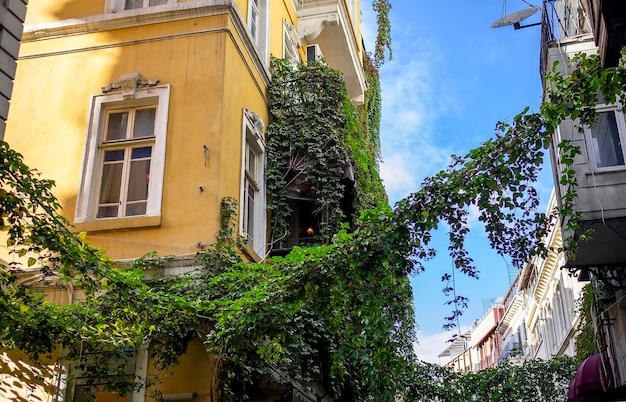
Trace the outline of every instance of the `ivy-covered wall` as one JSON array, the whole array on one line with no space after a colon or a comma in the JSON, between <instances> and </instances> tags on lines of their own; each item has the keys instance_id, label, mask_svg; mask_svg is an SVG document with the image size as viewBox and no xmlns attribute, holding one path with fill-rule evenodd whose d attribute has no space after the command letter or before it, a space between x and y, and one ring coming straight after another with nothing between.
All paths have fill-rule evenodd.
<instances>
[{"instance_id":1,"label":"ivy-covered wall","mask_svg":"<svg viewBox=\"0 0 626 402\"><path fill-rule=\"evenodd\" d=\"M287 199L289 192L311 199L315 207L314 213L323 217L321 236L327 239L338 231L342 222L350 222L354 217L345 215L355 214L384 202L386 197L378 171L380 148L379 132L381 101L377 68L370 60L366 60L365 67L369 88L366 93L364 105L356 108L349 100L341 73L329 67L322 62L294 65L287 60L273 59L271 69L273 78L269 89L271 120L267 130L267 142L268 158L266 173L268 196L268 209L271 213L271 226L273 241L282 234L290 232L290 218L293 210ZM353 205L341 207L346 194L346 187L355 187Z\"/></svg>"}]
</instances>

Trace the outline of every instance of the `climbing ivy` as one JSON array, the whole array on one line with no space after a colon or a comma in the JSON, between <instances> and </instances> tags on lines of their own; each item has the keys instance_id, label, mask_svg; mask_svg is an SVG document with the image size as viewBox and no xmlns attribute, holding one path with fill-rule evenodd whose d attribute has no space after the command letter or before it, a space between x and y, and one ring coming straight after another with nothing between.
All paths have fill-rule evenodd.
<instances>
[{"instance_id":1,"label":"climbing ivy","mask_svg":"<svg viewBox=\"0 0 626 402\"><path fill-rule=\"evenodd\" d=\"M584 287L579 297L576 301L576 311L579 318L578 324L576 329L578 334L575 340L575 345L576 355L580 362L592 355L600 352L599 347L596 341L596 336L592 313L594 304L596 300L596 284L594 283Z\"/></svg>"},{"instance_id":2,"label":"climbing ivy","mask_svg":"<svg viewBox=\"0 0 626 402\"><path fill-rule=\"evenodd\" d=\"M338 231L341 222L347 220L339 206L344 194L344 185L341 181L346 169L353 168L356 180L357 200L355 207L357 212L375 206L384 200L384 190L378 174L379 141L378 134L379 117L374 116L372 121L366 113L368 107L375 110L380 108L380 92L374 67L368 68L368 80L374 84L366 94L367 104L360 109L366 111L359 114L347 96L344 82L340 72L329 67L323 62L302 64L295 67L287 60L273 59L271 64L272 80L269 89L271 104L270 109L271 119L267 129L267 155L266 177L268 196L268 210L271 214L273 239L279 238L290 231L289 223L292 211L287 199L288 188L298 183L306 182L306 186L302 191L315 203L317 215L325 217L322 235L327 239Z\"/></svg>"},{"instance_id":3,"label":"climbing ivy","mask_svg":"<svg viewBox=\"0 0 626 402\"><path fill-rule=\"evenodd\" d=\"M374 61L375 66L379 67L385 60L385 50L388 52L390 61L392 59L391 36L391 27L389 19L389 15L391 8L391 2L388 0L373 0L372 6L376 14L377 24L377 35L375 44Z\"/></svg>"},{"instance_id":4,"label":"climbing ivy","mask_svg":"<svg viewBox=\"0 0 626 402\"><path fill-rule=\"evenodd\" d=\"M273 59L271 63L272 81L269 86L271 119L267 129L267 158L266 177L268 196L268 209L272 217L272 233L279 234L289 232L289 220L292 212L287 200L287 187L305 181L308 186L306 196L315 200L316 214L320 216L326 215L325 225L321 227L322 235L327 238L338 230L341 220L342 212L339 206L343 193L343 186L340 182L343 171L343 166L349 164L349 158L343 142L346 117L343 111L343 97L346 96L340 73L319 63L302 64L295 67L287 60Z\"/></svg>"},{"instance_id":5,"label":"climbing ivy","mask_svg":"<svg viewBox=\"0 0 626 402\"><path fill-rule=\"evenodd\" d=\"M576 311L579 318L577 329L578 334L575 340L576 357L581 362L590 356L594 354L602 352L602 341L600 336L597 332L599 323L602 319L602 315L606 313L615 301L615 289L596 278L592 278L583 289L579 297L576 301Z\"/></svg>"},{"instance_id":6,"label":"climbing ivy","mask_svg":"<svg viewBox=\"0 0 626 402\"><path fill-rule=\"evenodd\" d=\"M374 65L371 57L367 56L364 59L364 69L367 86L364 96L364 104L354 107L352 103L345 99L344 104L349 123L346 128L346 143L356 169L357 211L376 207L380 204L387 202L386 193L379 172L379 162L381 158L380 127L382 103L380 82L378 69Z\"/></svg>"},{"instance_id":7,"label":"climbing ivy","mask_svg":"<svg viewBox=\"0 0 626 402\"><path fill-rule=\"evenodd\" d=\"M254 373L265 365L275 365L291 377L306 383L317 376L320 364L327 376L324 385L328 393L349 400L367 400L375 397L379 400L393 400L395 383L401 376L405 356L410 356L414 337L411 292L406 273L410 266L400 251L390 246L401 240L400 232L394 230L390 220L392 214L389 210L384 214L372 212L362 214L351 234L341 230L329 245L302 249L297 247L285 258L274 258L263 264L234 265L219 275L211 275L208 284L198 295L221 293L210 307L212 324L206 340L209 350L222 356L223 381L231 392L242 392L241 380L253 378Z\"/></svg>"}]
</instances>

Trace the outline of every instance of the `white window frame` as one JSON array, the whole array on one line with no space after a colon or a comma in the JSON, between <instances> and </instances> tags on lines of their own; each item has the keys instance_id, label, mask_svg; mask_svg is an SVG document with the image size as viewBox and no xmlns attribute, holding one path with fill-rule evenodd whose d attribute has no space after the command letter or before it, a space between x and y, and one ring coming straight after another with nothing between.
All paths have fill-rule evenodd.
<instances>
[{"instance_id":1,"label":"white window frame","mask_svg":"<svg viewBox=\"0 0 626 402\"><path fill-rule=\"evenodd\" d=\"M126 99L122 93L93 95L92 99L87 137L85 148L85 154L80 182L74 223L82 223L92 221L106 221L117 220L121 221L139 217L156 217L161 215L161 207L163 184L167 127L170 89L170 85L160 85L147 88L138 88L133 99ZM151 104L156 106L156 113L154 131L154 138L150 168L150 176L146 214L127 217L103 218L96 218L98 207L98 196L102 173L103 158L102 138L105 118L109 109Z\"/></svg>"},{"instance_id":2,"label":"white window frame","mask_svg":"<svg viewBox=\"0 0 626 402\"><path fill-rule=\"evenodd\" d=\"M262 258L265 256L266 238L266 190L264 173L266 160L265 145L262 131L263 123L257 114L248 110L244 110L242 137L241 178L240 209L239 220L240 236L247 240L253 251ZM253 187L255 191L254 197L253 220L254 224L251 233L248 229L249 210L248 191L249 186ZM248 170L248 156L250 152L255 153L256 161L254 178Z\"/></svg>"},{"instance_id":3,"label":"white window frame","mask_svg":"<svg viewBox=\"0 0 626 402\"><path fill-rule=\"evenodd\" d=\"M139 381L145 385L135 390L131 393L128 393L125 398L126 402L144 402L145 400L148 360L148 351L147 347L143 345L137 348L136 353L127 360L124 364L129 376L134 376L135 381ZM87 377L81 376L81 372L72 368L71 374L74 378L69 381L70 387L67 389L68 381L68 375L66 371L60 379L66 387L63 391L53 396L53 402L60 402L68 400L71 395L71 401L75 401L77 388L85 384Z\"/></svg>"},{"instance_id":4,"label":"white window frame","mask_svg":"<svg viewBox=\"0 0 626 402\"><path fill-rule=\"evenodd\" d=\"M566 316L565 308L563 302L563 295L561 291L561 287L557 284L555 289L554 294L552 301L555 306L553 311L557 318L558 324L558 329L557 334L561 335L568 330L568 324ZM563 339L559 339L556 341L560 341Z\"/></svg>"},{"instance_id":5,"label":"white window frame","mask_svg":"<svg viewBox=\"0 0 626 402\"><path fill-rule=\"evenodd\" d=\"M251 35L255 42L259 44L259 40L261 33L261 10L262 0L248 0L248 23Z\"/></svg>"},{"instance_id":6,"label":"white window frame","mask_svg":"<svg viewBox=\"0 0 626 402\"><path fill-rule=\"evenodd\" d=\"M620 104L612 105L601 104L596 106L596 111L599 113L613 113L616 121L622 154L625 163L622 165L618 165L602 167L598 166L596 151L591 127L586 127L584 128L587 153L592 170L599 172L622 170L626 170L626 120Z\"/></svg>"},{"instance_id":7,"label":"white window frame","mask_svg":"<svg viewBox=\"0 0 626 402\"><path fill-rule=\"evenodd\" d=\"M162 5L149 6L149 0L143 0L144 4L143 7L132 9L126 10L125 5L125 0L106 0L105 7L105 12L111 13L125 11L137 10L141 10L149 7L153 7L164 6ZM167 0L166 5L175 4L179 1L177 0Z\"/></svg>"},{"instance_id":8,"label":"white window frame","mask_svg":"<svg viewBox=\"0 0 626 402\"><path fill-rule=\"evenodd\" d=\"M254 44L256 45L262 60L269 65L269 10L270 0L248 0L247 21L248 28ZM256 29L253 33L253 28L252 24L253 20L253 11L257 11Z\"/></svg>"},{"instance_id":9,"label":"white window frame","mask_svg":"<svg viewBox=\"0 0 626 402\"><path fill-rule=\"evenodd\" d=\"M288 20L283 20L283 58L291 61L295 63L300 63L301 61L300 57L299 50L300 45L297 37L297 33L294 26L287 21Z\"/></svg>"},{"instance_id":10,"label":"white window frame","mask_svg":"<svg viewBox=\"0 0 626 402\"><path fill-rule=\"evenodd\" d=\"M550 351L554 351L557 346L557 336L556 321L554 315L553 309L552 309L551 305L547 305L545 310L546 324L546 330L548 331L550 343L549 341Z\"/></svg>"}]
</instances>

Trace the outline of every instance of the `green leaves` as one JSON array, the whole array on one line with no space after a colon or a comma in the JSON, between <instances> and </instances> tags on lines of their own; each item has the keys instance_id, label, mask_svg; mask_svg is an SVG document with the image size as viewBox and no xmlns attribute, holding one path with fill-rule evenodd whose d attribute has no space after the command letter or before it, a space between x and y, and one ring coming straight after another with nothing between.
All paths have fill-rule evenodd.
<instances>
[{"instance_id":1,"label":"green leaves","mask_svg":"<svg viewBox=\"0 0 626 402\"><path fill-rule=\"evenodd\" d=\"M21 275L21 282L56 280L67 278L83 281L88 292L90 286L98 282L109 264L100 251L86 244L67 230L67 220L58 214L59 204L52 192L54 182L39 178L39 173L25 165L20 154L10 149L7 143L0 141L0 229L6 239L6 245L14 260L6 266L0 265L0 347L18 348L36 359L43 353L49 353L63 336L76 328L65 330L62 307L43 301L41 295L31 293L26 286L18 286L17 275Z\"/></svg>"},{"instance_id":2,"label":"green leaves","mask_svg":"<svg viewBox=\"0 0 626 402\"><path fill-rule=\"evenodd\" d=\"M567 392L570 381L576 370L578 363L575 358L565 356L545 360L539 359L527 360L519 365L507 360L496 367L475 372L465 373L454 372L449 369L432 364L422 363L415 365L414 381L410 388L410 396L408 400L444 400L450 402L463 402L472 400L481 401L521 401L525 402L568 401Z\"/></svg>"},{"instance_id":3,"label":"green leaves","mask_svg":"<svg viewBox=\"0 0 626 402\"><path fill-rule=\"evenodd\" d=\"M320 366L324 372L325 387L336 395L352 394L358 400L374 399L391 401L404 377L404 368L412 350L414 320L411 291L406 273L410 264L397 244L402 242L401 235L391 227L391 210L382 210L365 211L357 221L352 232L340 231L329 245L304 249L296 247L286 257L276 257L262 264L238 264L214 275L209 270L205 274L211 277L207 285L197 284L202 290L195 293L208 303L204 315L210 318L206 340L209 350L221 356L222 379L231 391L236 395L239 381L253 381L256 370L273 364L291 377L306 382L318 377ZM378 399L386 393L387 399Z\"/></svg>"},{"instance_id":4,"label":"green leaves","mask_svg":"<svg viewBox=\"0 0 626 402\"><path fill-rule=\"evenodd\" d=\"M340 182L343 167L349 160L343 141L343 129L346 123L345 116L342 111L345 88L340 74L320 63L310 63L306 65L299 65L295 71L290 62L285 60L272 59L272 82L269 88L271 103L270 111L272 118L267 130L267 147L268 159L266 169L266 178L268 194L268 208L272 217L272 230L276 237L280 237L289 232L291 209L286 197L287 187L305 180L308 186L307 196L315 199L315 213L328 215L325 225L321 228L323 236L327 238L338 230L342 213L337 206L343 194L343 186Z\"/></svg>"},{"instance_id":5,"label":"green leaves","mask_svg":"<svg viewBox=\"0 0 626 402\"><path fill-rule=\"evenodd\" d=\"M389 51L389 59L392 60L391 37L391 30L389 18L389 13L391 9L391 2L388 0L373 0L372 6L376 14L377 22L377 35L375 44L374 59L376 66L380 66L385 60L385 50Z\"/></svg>"},{"instance_id":6,"label":"green leaves","mask_svg":"<svg viewBox=\"0 0 626 402\"><path fill-rule=\"evenodd\" d=\"M542 215L536 211L539 201L534 187L543 157L543 146L548 136L543 130L537 115L527 114L527 110L515 117L512 124L498 123L496 138L471 151L463 157L452 156L452 162L446 170L426 179L419 190L396 205L396 218L398 222L407 222L412 230L412 239L415 254L424 258L430 258L435 253L427 248L433 231L442 221L448 226L449 251L457 268L471 276L476 276L478 272L464 246L465 238L469 232L468 219L471 206L479 210L479 220L485 223L491 244L500 253L510 255L516 265L521 265L535 246L529 239L539 240L536 235Z\"/></svg>"}]
</instances>

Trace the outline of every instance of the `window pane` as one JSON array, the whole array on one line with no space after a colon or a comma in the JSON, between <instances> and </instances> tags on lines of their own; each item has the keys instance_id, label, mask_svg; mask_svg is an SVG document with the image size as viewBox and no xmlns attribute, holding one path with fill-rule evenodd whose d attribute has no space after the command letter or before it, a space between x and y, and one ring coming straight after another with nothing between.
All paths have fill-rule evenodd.
<instances>
[{"instance_id":1,"label":"window pane","mask_svg":"<svg viewBox=\"0 0 626 402\"><path fill-rule=\"evenodd\" d=\"M248 174L251 178L256 179L256 155L253 150L249 145L247 145L246 160L247 158L246 165L246 169Z\"/></svg>"},{"instance_id":2,"label":"window pane","mask_svg":"<svg viewBox=\"0 0 626 402\"><path fill-rule=\"evenodd\" d=\"M115 150L107 151L105 152L104 161L106 162L123 161L124 157L124 152L126 152L122 149L123 150Z\"/></svg>"},{"instance_id":3,"label":"window pane","mask_svg":"<svg viewBox=\"0 0 626 402\"><path fill-rule=\"evenodd\" d=\"M257 27L258 23L256 19L256 16L254 16L251 22L251 33L254 40L257 41L258 39L258 29Z\"/></svg>"},{"instance_id":4,"label":"window pane","mask_svg":"<svg viewBox=\"0 0 626 402\"><path fill-rule=\"evenodd\" d=\"M290 33L290 28L285 27L283 31L283 38L284 36L283 44L284 54L284 58L297 62L299 62L298 47L294 40L294 39Z\"/></svg>"},{"instance_id":5,"label":"window pane","mask_svg":"<svg viewBox=\"0 0 626 402\"><path fill-rule=\"evenodd\" d=\"M142 201L144 202L132 203L127 205L126 210L126 216L130 216L145 215L146 211L147 201Z\"/></svg>"},{"instance_id":6,"label":"window pane","mask_svg":"<svg viewBox=\"0 0 626 402\"><path fill-rule=\"evenodd\" d=\"M624 165L624 160L615 113L611 111L600 113L597 126L591 128L592 138L597 168Z\"/></svg>"},{"instance_id":7,"label":"window pane","mask_svg":"<svg viewBox=\"0 0 626 402\"><path fill-rule=\"evenodd\" d=\"M251 7L250 14L251 21L250 22L250 28L252 36L255 41L258 40L259 12L259 0L251 0L250 7Z\"/></svg>"},{"instance_id":8,"label":"window pane","mask_svg":"<svg viewBox=\"0 0 626 402\"><path fill-rule=\"evenodd\" d=\"M166 4L168 0L150 0L149 2L149 6L159 5Z\"/></svg>"},{"instance_id":9,"label":"window pane","mask_svg":"<svg viewBox=\"0 0 626 402\"><path fill-rule=\"evenodd\" d=\"M126 138L126 135L128 123L128 112L118 112L114 113L110 113L108 116L108 121L106 134L105 141L110 141L124 139Z\"/></svg>"},{"instance_id":10,"label":"window pane","mask_svg":"<svg viewBox=\"0 0 626 402\"><path fill-rule=\"evenodd\" d=\"M126 10L131 9L143 8L143 1L145 0L125 0L125 8Z\"/></svg>"},{"instance_id":11,"label":"window pane","mask_svg":"<svg viewBox=\"0 0 626 402\"><path fill-rule=\"evenodd\" d=\"M102 179L101 183L99 200L99 204L119 203L120 199L120 189L123 163L112 163L110 164L105 164L103 167Z\"/></svg>"},{"instance_id":12,"label":"window pane","mask_svg":"<svg viewBox=\"0 0 626 402\"><path fill-rule=\"evenodd\" d=\"M254 209L255 195L256 191L249 183L247 186L247 209L246 213L247 213L246 225L245 230L248 238L251 242L253 240L254 226Z\"/></svg>"},{"instance_id":13,"label":"window pane","mask_svg":"<svg viewBox=\"0 0 626 402\"><path fill-rule=\"evenodd\" d=\"M139 148L133 148L132 151L131 155L131 159L150 158L152 149L152 147L143 147Z\"/></svg>"},{"instance_id":14,"label":"window pane","mask_svg":"<svg viewBox=\"0 0 626 402\"><path fill-rule=\"evenodd\" d=\"M135 138L149 137L154 135L154 124L156 112L156 108L151 108L147 109L139 109L135 111L135 117L134 128L132 137Z\"/></svg>"},{"instance_id":15,"label":"window pane","mask_svg":"<svg viewBox=\"0 0 626 402\"><path fill-rule=\"evenodd\" d=\"M114 218L118 216L119 205L114 205L116 206L102 206L98 208L97 218Z\"/></svg>"},{"instance_id":16,"label":"window pane","mask_svg":"<svg viewBox=\"0 0 626 402\"><path fill-rule=\"evenodd\" d=\"M150 160L131 161L130 173L128 187L128 193L127 200L131 201L148 200L148 191L150 167Z\"/></svg>"}]
</instances>

